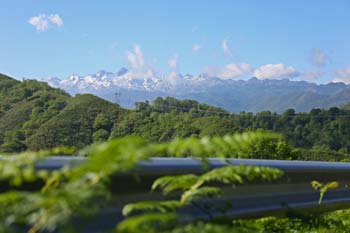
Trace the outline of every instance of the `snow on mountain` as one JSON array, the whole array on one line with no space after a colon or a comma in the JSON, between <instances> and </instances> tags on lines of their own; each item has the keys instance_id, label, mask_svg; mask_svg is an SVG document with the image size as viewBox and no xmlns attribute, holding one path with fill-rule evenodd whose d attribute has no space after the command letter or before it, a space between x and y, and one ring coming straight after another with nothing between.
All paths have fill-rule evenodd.
<instances>
[{"instance_id":1,"label":"snow on mountain","mask_svg":"<svg viewBox=\"0 0 350 233\"><path fill-rule=\"evenodd\" d=\"M46 82L51 86L55 87L59 87L61 85L61 81L63 81L57 77L49 77L49 78L41 80L41 81L45 81Z\"/></svg>"},{"instance_id":2,"label":"snow on mountain","mask_svg":"<svg viewBox=\"0 0 350 233\"><path fill-rule=\"evenodd\" d=\"M343 103L350 102L350 86L343 83L333 83L317 85L317 84L304 81L291 81L287 79L275 80L252 78L246 81L234 79L221 79L216 77L212 77L205 73L195 76L189 74L183 75L175 72L165 75L157 75L151 69L139 71L122 68L115 73L101 70L94 74L90 74L85 76L73 75L64 80L55 77L51 77L45 80L49 85L63 89L73 95L79 93L90 93L101 97L113 102L117 102L123 106L129 108L133 107L135 102L143 101L147 100L151 101L157 97L161 97L172 96L176 98L187 99L192 99L212 105L224 108L234 112L245 111L251 111L255 112L264 110L268 110L280 112L288 108L293 108L299 111L307 111L312 108L321 107L325 108L339 105Z\"/></svg>"},{"instance_id":3,"label":"snow on mountain","mask_svg":"<svg viewBox=\"0 0 350 233\"><path fill-rule=\"evenodd\" d=\"M152 74L141 78L136 74L123 67L115 73L109 72L102 70L94 74L90 74L86 76L72 75L65 80L61 80L56 77L51 77L45 80L49 85L67 90L96 90L108 88L124 88L133 90L148 91L172 91L176 92L180 89L187 90L195 90L211 84L209 83L215 83L215 80L204 75L196 76L188 75L182 76L181 74L173 73L157 77Z\"/></svg>"}]
</instances>

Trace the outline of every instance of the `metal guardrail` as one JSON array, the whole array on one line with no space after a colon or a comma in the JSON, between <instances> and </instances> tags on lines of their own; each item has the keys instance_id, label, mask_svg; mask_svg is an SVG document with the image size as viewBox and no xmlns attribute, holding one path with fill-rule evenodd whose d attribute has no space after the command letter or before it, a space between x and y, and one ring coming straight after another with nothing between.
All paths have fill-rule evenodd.
<instances>
[{"instance_id":1,"label":"metal guardrail","mask_svg":"<svg viewBox=\"0 0 350 233\"><path fill-rule=\"evenodd\" d=\"M350 163L328 162L296 161L241 159L229 159L225 161L213 157L209 162L209 168L221 167L228 164L235 165L247 165L271 167L283 170L285 174L281 179L275 181L262 183L254 182L241 185L235 187L229 186L223 186L223 197L202 201L198 201L181 209L179 212L198 220L208 220L213 219L228 220L238 218L246 218L273 215L284 215L292 211L313 212L326 211L350 208L350 190L347 185L350 181ZM122 220L121 209L127 203L150 200L161 200L166 198L157 192L150 192L150 188L153 181L160 176L191 173L198 174L203 172L203 165L201 161L191 158L153 158L147 161L141 161L136 169L124 174L117 174L113 177L112 188L114 197L110 208L103 211L94 222L89 223L88 232L100 231L102 226L106 228L115 226L116 220ZM36 165L37 169L58 169L64 166L75 166L84 162L85 158L81 157L59 157L42 158ZM327 191L320 206L318 202L320 194L312 189L310 183L313 179L321 182L338 181L340 185L337 189ZM227 207L224 212L222 210L223 205Z\"/></svg>"}]
</instances>

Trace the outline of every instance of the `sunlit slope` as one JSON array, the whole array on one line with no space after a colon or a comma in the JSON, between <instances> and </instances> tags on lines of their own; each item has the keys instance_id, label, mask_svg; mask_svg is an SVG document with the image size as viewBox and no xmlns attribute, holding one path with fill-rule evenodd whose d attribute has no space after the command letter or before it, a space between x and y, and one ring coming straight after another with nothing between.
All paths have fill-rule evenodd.
<instances>
[{"instance_id":1,"label":"sunlit slope","mask_svg":"<svg viewBox=\"0 0 350 233\"><path fill-rule=\"evenodd\" d=\"M45 83L32 80L26 80L21 82L4 75L0 75L0 150L9 152L30 149L34 150L61 145L74 145L78 147L86 146L93 141L92 136L94 129L95 118L100 114L106 113L116 118L120 108L116 105L91 95L80 95L72 97L62 90L50 87ZM102 139L104 140L109 137L108 127L104 127L106 131L100 131L95 136L96 140ZM104 118L103 115L98 118ZM114 122L114 119L109 120Z\"/></svg>"},{"instance_id":2,"label":"sunlit slope","mask_svg":"<svg viewBox=\"0 0 350 233\"><path fill-rule=\"evenodd\" d=\"M67 106L59 113L43 124L36 132L27 139L27 144L29 148L35 150L43 148L50 148L61 145L70 146L81 148L94 142L100 140L107 140L109 137L110 131L115 121L124 111L116 105L95 96L89 94L85 94L70 98L67 102Z\"/></svg>"}]
</instances>

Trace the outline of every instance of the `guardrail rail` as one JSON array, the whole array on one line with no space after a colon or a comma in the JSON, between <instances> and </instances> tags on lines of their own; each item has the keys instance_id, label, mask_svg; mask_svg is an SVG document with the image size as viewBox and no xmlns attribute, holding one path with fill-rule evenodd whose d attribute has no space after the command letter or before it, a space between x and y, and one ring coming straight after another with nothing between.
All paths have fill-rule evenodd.
<instances>
[{"instance_id":1,"label":"guardrail rail","mask_svg":"<svg viewBox=\"0 0 350 233\"><path fill-rule=\"evenodd\" d=\"M278 168L284 171L283 178L275 181L262 183L254 182L236 186L223 186L223 195L219 198L213 198L204 202L198 201L179 210L179 212L198 220L222 219L231 220L237 218L247 218L271 215L283 215L291 211L327 211L350 208L350 189L346 186L350 181L350 163L330 162L298 161L243 159L230 159L226 161L216 158L211 158L208 165L211 169L229 165L248 165ZM203 172L203 162L193 158L156 158L139 162L137 168L127 173L117 174L112 178L112 190L114 194L111 207L102 211L89 225L86 232L95 232L101 230L102 225L105 229L115 226L116 222L122 220L121 210L125 204L141 201L152 200L161 200L166 198L159 193L150 191L151 184L156 178L167 175L184 174L199 174ZM85 157L59 156L42 158L36 165L36 169L58 169L64 166L76 166L84 162ZM309 184L313 179L321 182L338 181L340 186L325 193L321 206L318 202L319 194ZM224 212L216 207L231 203L230 207ZM204 206L207 211L202 211Z\"/></svg>"}]
</instances>

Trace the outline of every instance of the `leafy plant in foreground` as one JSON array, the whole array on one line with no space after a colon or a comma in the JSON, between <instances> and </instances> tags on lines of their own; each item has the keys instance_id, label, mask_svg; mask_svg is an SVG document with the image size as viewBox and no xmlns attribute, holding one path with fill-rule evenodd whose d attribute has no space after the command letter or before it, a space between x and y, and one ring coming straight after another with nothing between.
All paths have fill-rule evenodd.
<instances>
[{"instance_id":1,"label":"leafy plant in foreground","mask_svg":"<svg viewBox=\"0 0 350 233\"><path fill-rule=\"evenodd\" d=\"M335 181L324 183L326 184L316 181L312 181L311 184L314 189L320 192L319 203L320 204L321 204L325 193L330 189L333 189L338 188L339 184L339 183Z\"/></svg>"},{"instance_id":2,"label":"leafy plant in foreground","mask_svg":"<svg viewBox=\"0 0 350 233\"><path fill-rule=\"evenodd\" d=\"M164 195L166 195L176 191L183 191L180 195L179 200L142 202L125 205L122 213L126 216L133 216L123 221L117 228L117 232L134 232L136 228L140 232L145 230L144 227L147 226L148 232L155 232L161 229L171 227L173 224L163 224L167 220L162 218L162 214L168 215L169 214L175 214L177 209L186 205L190 205L194 201L221 196L222 192L221 188L217 186L209 185L214 183L231 184L241 184L245 181L249 181L259 179L263 181L273 180L282 176L283 172L277 169L272 168L249 166L237 166L227 165L227 166L209 171L201 175L188 174L188 175L167 176L159 178L153 183L152 190L161 189ZM148 219L155 214L157 215L161 224L155 224L155 221L152 217L152 224L148 225ZM179 222L183 221L184 222L189 221L178 215L175 219ZM153 229L149 229L150 225L155 226ZM171 218L171 222L174 222L174 218ZM206 211L204 207L202 211Z\"/></svg>"},{"instance_id":3,"label":"leafy plant in foreground","mask_svg":"<svg viewBox=\"0 0 350 233\"><path fill-rule=\"evenodd\" d=\"M18 227L29 226L31 233L43 231L53 231L57 229L70 229L72 225L71 221L76 216L94 215L103 203L108 203L111 193L109 189L110 177L117 172L127 171L137 165L137 161L160 155L173 156L196 156L204 158L217 155L223 158L244 156L246 151L258 141L268 138L279 138L275 135L261 132L255 133L251 132L242 135L208 138L196 138L180 139L167 143L150 143L138 137L130 137L112 140L108 142L86 148L82 153L87 156L87 162L76 167L66 167L53 172L43 170L36 174L34 167L35 163L49 152L25 153L14 157L10 156L10 160L0 160L0 178L4 182L11 181L15 186L33 180L25 178L26 169L34 173L34 178L43 180L45 184L41 190L29 191L22 191L8 186L5 192L0 193L1 206L0 215L0 228L7 232L16 231ZM192 190L192 194L187 192L188 200L206 192L207 194L211 192L203 186ZM175 208L177 204L173 202L161 206L165 211ZM18 162L9 162L11 159ZM21 181L17 182L19 176Z\"/></svg>"}]
</instances>

